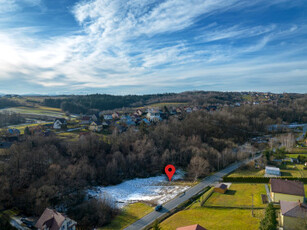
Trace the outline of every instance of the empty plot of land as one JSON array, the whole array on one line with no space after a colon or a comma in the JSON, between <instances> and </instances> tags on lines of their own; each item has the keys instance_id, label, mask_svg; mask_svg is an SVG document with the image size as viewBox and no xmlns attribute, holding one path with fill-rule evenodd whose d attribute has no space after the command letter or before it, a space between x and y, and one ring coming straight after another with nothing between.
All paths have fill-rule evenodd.
<instances>
[{"instance_id":1,"label":"empty plot of land","mask_svg":"<svg viewBox=\"0 0 307 230\"><path fill-rule=\"evenodd\" d=\"M245 209L235 209L213 208L197 208L193 209L185 210L179 212L167 219L161 223L161 229L166 230L174 230L179 227L190 225L197 223L206 228L212 230L223 230L225 229L230 230L247 229L251 230L255 230L259 228L260 221L264 216L264 209L254 210L254 216L252 216L251 210Z\"/></svg>"},{"instance_id":2,"label":"empty plot of land","mask_svg":"<svg viewBox=\"0 0 307 230\"><path fill-rule=\"evenodd\" d=\"M254 207L259 207L264 208L265 206L262 201L261 194L266 194L265 185L263 184L249 184L233 183L230 187L230 189L224 194L214 192L205 204L205 206L209 206L232 207L247 207L252 205L252 199Z\"/></svg>"},{"instance_id":3,"label":"empty plot of land","mask_svg":"<svg viewBox=\"0 0 307 230\"><path fill-rule=\"evenodd\" d=\"M263 177L265 173L265 170L263 169L250 169L246 170L237 170L228 176L229 177Z\"/></svg>"}]
</instances>

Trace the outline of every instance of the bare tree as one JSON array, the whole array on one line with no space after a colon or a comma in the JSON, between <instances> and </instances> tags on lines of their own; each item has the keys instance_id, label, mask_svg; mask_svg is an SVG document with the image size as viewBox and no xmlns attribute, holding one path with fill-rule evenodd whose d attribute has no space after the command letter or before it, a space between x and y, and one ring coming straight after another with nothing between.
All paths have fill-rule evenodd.
<instances>
[{"instance_id":1,"label":"bare tree","mask_svg":"<svg viewBox=\"0 0 307 230\"><path fill-rule=\"evenodd\" d=\"M209 165L208 161L199 156L194 156L191 160L189 165L188 168L188 172L189 176L195 180L196 180L200 177L207 175L209 171Z\"/></svg>"}]
</instances>

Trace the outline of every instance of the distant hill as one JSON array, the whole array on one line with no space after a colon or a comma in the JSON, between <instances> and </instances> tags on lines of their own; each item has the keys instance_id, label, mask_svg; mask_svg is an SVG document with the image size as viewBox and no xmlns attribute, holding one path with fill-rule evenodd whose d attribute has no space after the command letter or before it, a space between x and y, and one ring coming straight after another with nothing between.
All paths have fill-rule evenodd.
<instances>
[{"instance_id":1,"label":"distant hill","mask_svg":"<svg viewBox=\"0 0 307 230\"><path fill-rule=\"evenodd\" d=\"M277 94L258 92L225 92L203 91L188 91L190 92L157 94L139 95L128 95L122 96L103 94L81 95L69 95L49 96L33 95L29 96L9 95L4 95L0 98L7 100L0 102L0 107L11 107L20 105L25 106L45 106L62 109L63 111L75 114L89 114L102 111L126 108L133 108L153 105L154 106L162 106L167 103L169 104L184 103L190 106L200 106L215 105L219 104L224 105L231 105L243 103L255 104L264 103L286 102L290 100L305 97L307 94L286 94Z\"/></svg>"}]
</instances>

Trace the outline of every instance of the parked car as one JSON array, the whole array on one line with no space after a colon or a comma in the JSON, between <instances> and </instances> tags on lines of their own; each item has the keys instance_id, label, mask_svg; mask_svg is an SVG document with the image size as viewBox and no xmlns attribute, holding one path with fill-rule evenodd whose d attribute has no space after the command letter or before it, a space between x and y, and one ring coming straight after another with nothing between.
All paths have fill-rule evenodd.
<instances>
[{"instance_id":1,"label":"parked car","mask_svg":"<svg viewBox=\"0 0 307 230\"><path fill-rule=\"evenodd\" d=\"M163 207L160 203L159 206L158 204L155 208L155 211L161 211Z\"/></svg>"}]
</instances>

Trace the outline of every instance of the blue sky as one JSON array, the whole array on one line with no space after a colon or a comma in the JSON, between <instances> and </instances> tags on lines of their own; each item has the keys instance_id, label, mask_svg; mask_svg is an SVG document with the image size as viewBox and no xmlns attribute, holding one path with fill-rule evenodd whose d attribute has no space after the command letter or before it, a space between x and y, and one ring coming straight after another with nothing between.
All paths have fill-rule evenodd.
<instances>
[{"instance_id":1,"label":"blue sky","mask_svg":"<svg viewBox=\"0 0 307 230\"><path fill-rule=\"evenodd\" d=\"M93 0L89 1L65 0L0 0L0 93L37 94L72 94L99 93L122 94L141 94L171 92L180 92L190 90L294 92L307 93L307 2L299 0L151 0Z\"/></svg>"}]
</instances>

